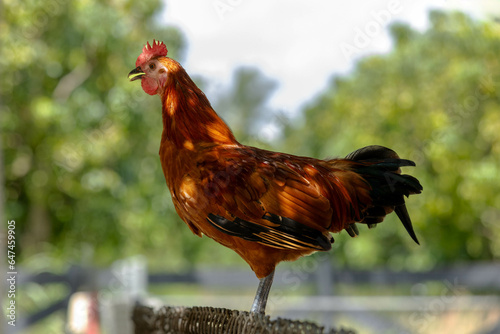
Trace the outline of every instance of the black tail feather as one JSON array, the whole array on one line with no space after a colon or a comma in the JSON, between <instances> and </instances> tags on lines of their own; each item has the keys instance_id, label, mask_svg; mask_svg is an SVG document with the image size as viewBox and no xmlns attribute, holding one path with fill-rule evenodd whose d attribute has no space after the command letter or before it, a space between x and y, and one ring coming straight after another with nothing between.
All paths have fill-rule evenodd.
<instances>
[{"instance_id":1,"label":"black tail feather","mask_svg":"<svg viewBox=\"0 0 500 334\"><path fill-rule=\"evenodd\" d=\"M386 215L393 211L395 211L409 235L418 244L420 244L415 234L410 217L406 208L404 197L413 194L418 194L422 192L422 187L418 180L412 176L401 174L400 167L411 166L416 166L412 160L400 159L396 152L388 148L381 146L374 145L359 149L346 156L347 159L361 163L355 167L355 171L364 177L371 187L372 206L364 212L364 216L360 223L367 224L370 228L374 227L383 220Z\"/></svg>"},{"instance_id":2,"label":"black tail feather","mask_svg":"<svg viewBox=\"0 0 500 334\"><path fill-rule=\"evenodd\" d=\"M420 244L414 231L411 220L409 215L405 204L403 204L395 207L395 211L400 220L408 233L415 242L420 245Z\"/></svg>"},{"instance_id":3,"label":"black tail feather","mask_svg":"<svg viewBox=\"0 0 500 334\"><path fill-rule=\"evenodd\" d=\"M400 159L396 152L388 148L382 146L376 145L370 145L372 146L367 146L359 149L347 155L346 159L357 161L375 159L381 160L382 159Z\"/></svg>"}]
</instances>

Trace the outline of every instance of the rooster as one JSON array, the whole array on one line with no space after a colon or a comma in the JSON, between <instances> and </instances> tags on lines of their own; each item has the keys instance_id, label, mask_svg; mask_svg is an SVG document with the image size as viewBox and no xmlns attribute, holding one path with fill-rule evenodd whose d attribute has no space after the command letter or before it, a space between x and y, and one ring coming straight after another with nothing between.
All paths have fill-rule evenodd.
<instances>
[{"instance_id":1,"label":"rooster","mask_svg":"<svg viewBox=\"0 0 500 334\"><path fill-rule=\"evenodd\" d=\"M358 235L357 223L367 224L370 229L383 221L385 216L394 210L414 242L418 243L403 197L422 192L422 187L415 177L401 174L400 167L416 165L411 161L402 159L391 149L380 146L370 146L359 149L341 159L319 159L269 151L240 144L224 121L216 114L206 96L195 84L180 64L167 56L165 43L154 41L144 47L128 77L131 81L140 80L143 90L150 95L157 95L161 98L163 129L159 152L163 172L177 213L196 236L205 235L238 253L250 266L260 280L251 312L264 313L276 266L280 261L292 261L316 251L329 251L334 241L330 233L346 230L351 237Z\"/></svg>"}]
</instances>

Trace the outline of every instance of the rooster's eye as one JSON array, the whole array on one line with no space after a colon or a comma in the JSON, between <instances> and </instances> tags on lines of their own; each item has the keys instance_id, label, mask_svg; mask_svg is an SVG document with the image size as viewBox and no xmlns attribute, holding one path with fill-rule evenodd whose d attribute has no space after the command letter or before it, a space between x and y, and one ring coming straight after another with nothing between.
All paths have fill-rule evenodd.
<instances>
[{"instance_id":1,"label":"rooster's eye","mask_svg":"<svg viewBox=\"0 0 500 334\"><path fill-rule=\"evenodd\" d=\"M155 63L150 63L149 66L150 69L153 70L155 69Z\"/></svg>"}]
</instances>

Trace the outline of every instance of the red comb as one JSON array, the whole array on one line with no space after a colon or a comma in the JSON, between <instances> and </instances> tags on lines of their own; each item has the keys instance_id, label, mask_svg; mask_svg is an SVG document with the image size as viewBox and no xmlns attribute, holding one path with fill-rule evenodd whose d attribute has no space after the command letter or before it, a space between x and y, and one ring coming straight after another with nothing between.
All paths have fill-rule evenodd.
<instances>
[{"instance_id":1,"label":"red comb","mask_svg":"<svg viewBox=\"0 0 500 334\"><path fill-rule=\"evenodd\" d=\"M155 58L161 56L166 56L168 51L164 43L162 42L157 41L153 40L153 42L151 46L148 41L144 47L141 54L137 59L136 63L136 67L140 66L148 61L153 58Z\"/></svg>"}]
</instances>

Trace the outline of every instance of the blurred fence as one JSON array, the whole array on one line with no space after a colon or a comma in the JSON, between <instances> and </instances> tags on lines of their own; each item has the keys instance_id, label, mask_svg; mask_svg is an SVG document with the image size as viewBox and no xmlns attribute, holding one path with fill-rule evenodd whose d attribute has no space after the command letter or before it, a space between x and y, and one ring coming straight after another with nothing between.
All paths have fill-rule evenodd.
<instances>
[{"instance_id":1,"label":"blurred fence","mask_svg":"<svg viewBox=\"0 0 500 334\"><path fill-rule=\"evenodd\" d=\"M354 329L358 326L371 328L374 332L427 333L426 328L436 322L442 314L451 313L458 317L472 312L481 317L484 326L473 333L500 333L500 263L476 263L440 268L425 272L394 271L387 269L369 270L333 269L329 261L318 261L296 270L278 268L268 306L271 315L278 315L296 319L310 319L330 327L332 322L347 321L345 325ZM156 285L186 283L204 287L208 291L212 289L230 288L236 290L254 291L258 281L249 270L222 270L208 269L181 274L157 273L148 274L144 258L138 257L116 262L112 267L104 270L71 266L65 274L55 274L47 272L30 275L20 269L19 290L28 284L37 284L45 287L51 284L63 284L67 290L67 295L30 315L19 316L16 327L7 326L7 333L23 333L33 325L56 312L66 312L67 324L61 331L70 334L133 333L131 318L133 305L138 301L157 307L161 305L210 306L245 310L250 307L252 296L237 294L222 295L216 292L201 295L171 294L167 296L148 297L147 289ZM431 281L438 282L441 290L437 295L427 295L425 291L405 295L389 296L379 295L353 296L343 295L337 288L351 285L372 286L375 290L405 284L416 291ZM299 285L313 287L313 295L289 296ZM406 322L399 323L384 314L405 313Z\"/></svg>"}]
</instances>

